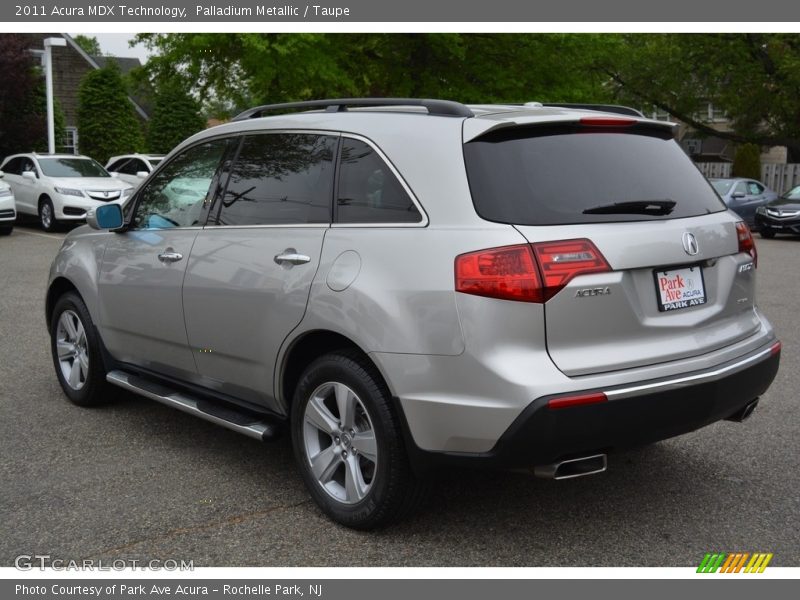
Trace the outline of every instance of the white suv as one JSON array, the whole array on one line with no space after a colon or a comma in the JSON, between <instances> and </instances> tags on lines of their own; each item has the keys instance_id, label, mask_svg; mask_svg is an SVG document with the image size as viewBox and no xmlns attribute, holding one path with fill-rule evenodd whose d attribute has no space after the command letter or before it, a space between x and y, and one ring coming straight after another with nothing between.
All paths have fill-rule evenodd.
<instances>
[{"instance_id":1,"label":"white suv","mask_svg":"<svg viewBox=\"0 0 800 600\"><path fill-rule=\"evenodd\" d=\"M124 155L111 157L105 167L111 174L132 185L137 188L142 182L156 167L164 157L164 155L150 154L128 154Z\"/></svg>"},{"instance_id":2,"label":"white suv","mask_svg":"<svg viewBox=\"0 0 800 600\"><path fill-rule=\"evenodd\" d=\"M14 195L8 184L0 181L0 235L8 235L12 232L14 223L16 216ZM0 179L5 175L0 170Z\"/></svg>"},{"instance_id":3,"label":"white suv","mask_svg":"<svg viewBox=\"0 0 800 600\"><path fill-rule=\"evenodd\" d=\"M29 153L13 155L6 158L0 167L5 173L5 181L9 184L16 199L16 208L19 213L38 216L43 229L51 231L57 228L59 221L72 221L85 219L87 211L108 202L124 203L135 189L130 184L113 177L97 161L85 156Z\"/></svg>"}]
</instances>

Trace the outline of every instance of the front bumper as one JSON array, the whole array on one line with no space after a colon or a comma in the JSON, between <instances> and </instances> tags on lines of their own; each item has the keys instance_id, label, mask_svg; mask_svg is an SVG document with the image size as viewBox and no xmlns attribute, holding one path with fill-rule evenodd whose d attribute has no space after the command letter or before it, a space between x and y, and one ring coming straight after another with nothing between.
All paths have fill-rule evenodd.
<instances>
[{"instance_id":1,"label":"front bumper","mask_svg":"<svg viewBox=\"0 0 800 600\"><path fill-rule=\"evenodd\" d=\"M800 234L800 218L796 217L782 218L774 218L767 215L756 213L755 218L755 222L759 231L767 230L778 233Z\"/></svg>"},{"instance_id":2,"label":"front bumper","mask_svg":"<svg viewBox=\"0 0 800 600\"><path fill-rule=\"evenodd\" d=\"M66 195L59 195L56 202L54 204L55 218L60 221L85 220L87 211L107 204L116 203L122 206L127 201L127 197L123 200L119 199L111 200L107 202L92 199Z\"/></svg>"},{"instance_id":3,"label":"front bumper","mask_svg":"<svg viewBox=\"0 0 800 600\"><path fill-rule=\"evenodd\" d=\"M746 356L704 371L652 381L603 389L590 389L564 395L538 397L519 415L490 451L478 453L436 452L422 450L414 444L409 433L406 437L410 456L417 470L422 471L449 466L486 466L504 468L524 468L588 454L607 453L654 442L686 433L734 415L767 390L777 373L780 359L780 343L774 341ZM550 401L558 397L599 392L606 394L609 401L554 410L547 406Z\"/></svg>"}]
</instances>

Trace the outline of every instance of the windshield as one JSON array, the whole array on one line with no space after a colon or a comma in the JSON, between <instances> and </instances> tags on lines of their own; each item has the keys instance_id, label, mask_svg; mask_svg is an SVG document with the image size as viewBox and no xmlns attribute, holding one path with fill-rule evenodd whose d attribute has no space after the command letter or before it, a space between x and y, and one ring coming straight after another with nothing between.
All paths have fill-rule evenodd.
<instances>
[{"instance_id":1,"label":"windshield","mask_svg":"<svg viewBox=\"0 0 800 600\"><path fill-rule=\"evenodd\" d=\"M45 176L66 178L75 177L110 177L109 173L98 163L92 159L86 158L39 158L40 168Z\"/></svg>"},{"instance_id":2,"label":"windshield","mask_svg":"<svg viewBox=\"0 0 800 600\"><path fill-rule=\"evenodd\" d=\"M670 132L631 127L624 132L608 130L590 130L573 125L507 129L491 132L464 145L465 159L470 187L477 214L490 221L522 225L546 225L671 219L702 215L727 210L707 181L673 139Z\"/></svg>"},{"instance_id":3,"label":"windshield","mask_svg":"<svg viewBox=\"0 0 800 600\"><path fill-rule=\"evenodd\" d=\"M787 199L796 200L800 199L800 186L797 186L786 193L783 197Z\"/></svg>"},{"instance_id":4,"label":"windshield","mask_svg":"<svg viewBox=\"0 0 800 600\"><path fill-rule=\"evenodd\" d=\"M711 184L720 196L726 195L732 186L734 182L731 180L710 180Z\"/></svg>"}]
</instances>

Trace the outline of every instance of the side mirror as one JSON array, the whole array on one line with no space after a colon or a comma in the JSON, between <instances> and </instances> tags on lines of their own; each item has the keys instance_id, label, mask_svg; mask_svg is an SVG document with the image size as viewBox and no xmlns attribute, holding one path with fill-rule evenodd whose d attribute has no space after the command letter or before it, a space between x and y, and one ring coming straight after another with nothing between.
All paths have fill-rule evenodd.
<instances>
[{"instance_id":1,"label":"side mirror","mask_svg":"<svg viewBox=\"0 0 800 600\"><path fill-rule=\"evenodd\" d=\"M1 180L4 176L5 175L3 171L1 169L0 172L0 178Z\"/></svg>"},{"instance_id":2,"label":"side mirror","mask_svg":"<svg viewBox=\"0 0 800 600\"><path fill-rule=\"evenodd\" d=\"M22 176L23 177L27 179L34 180L34 182L37 178L35 171L31 171L27 170L29 171L23 171Z\"/></svg>"},{"instance_id":3,"label":"side mirror","mask_svg":"<svg viewBox=\"0 0 800 600\"><path fill-rule=\"evenodd\" d=\"M150 174L146 171L139 171L136 173L136 177L143 179L148 178L146 177Z\"/></svg>"},{"instance_id":4,"label":"side mirror","mask_svg":"<svg viewBox=\"0 0 800 600\"><path fill-rule=\"evenodd\" d=\"M110 171L109 174L112 178L113 177L117 178L119 175L119 173L115 171Z\"/></svg>"},{"instance_id":5,"label":"side mirror","mask_svg":"<svg viewBox=\"0 0 800 600\"><path fill-rule=\"evenodd\" d=\"M745 193L743 192L735 192L732 194L732 198L735 199L740 199L745 197Z\"/></svg>"},{"instance_id":6,"label":"side mirror","mask_svg":"<svg viewBox=\"0 0 800 600\"><path fill-rule=\"evenodd\" d=\"M119 204L111 203L91 209L86 213L86 222L91 228L99 230L112 230L117 229L123 226L123 216L121 208Z\"/></svg>"}]
</instances>

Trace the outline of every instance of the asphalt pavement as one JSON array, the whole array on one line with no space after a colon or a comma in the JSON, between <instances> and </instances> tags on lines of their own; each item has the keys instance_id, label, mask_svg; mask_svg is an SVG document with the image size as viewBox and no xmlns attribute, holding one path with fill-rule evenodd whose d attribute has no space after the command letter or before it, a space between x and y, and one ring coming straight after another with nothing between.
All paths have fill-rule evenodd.
<instances>
[{"instance_id":1,"label":"asphalt pavement","mask_svg":"<svg viewBox=\"0 0 800 600\"><path fill-rule=\"evenodd\" d=\"M639 450L611 456L606 474L566 481L539 480L522 473L450 471L439 474L423 511L408 521L377 533L354 532L329 522L314 506L295 469L288 439L266 445L123 391L114 402L99 409L82 409L67 402L53 372L43 311L47 272L64 234L47 234L33 227L17 227L11 237L0 237L0 566L11 566L19 554L46 554L65 560L101 559L190 560L197 566L695 566L706 552L773 552L772 566L800 566L800 363L800 276L800 239L759 240L758 302L775 326L783 343L782 365L776 380L751 419L742 424L724 422Z\"/></svg>"}]
</instances>

